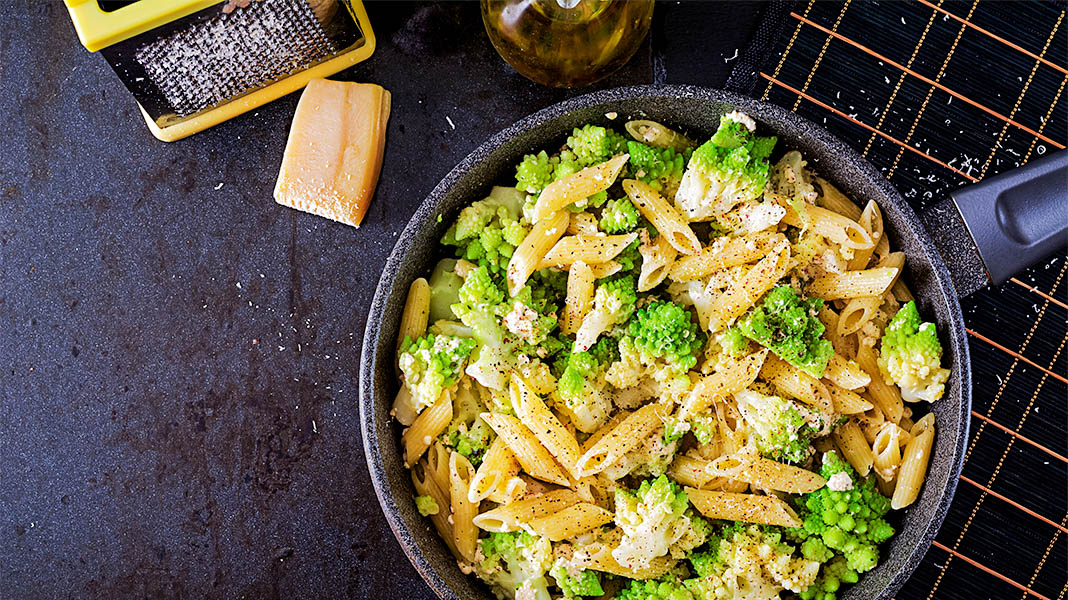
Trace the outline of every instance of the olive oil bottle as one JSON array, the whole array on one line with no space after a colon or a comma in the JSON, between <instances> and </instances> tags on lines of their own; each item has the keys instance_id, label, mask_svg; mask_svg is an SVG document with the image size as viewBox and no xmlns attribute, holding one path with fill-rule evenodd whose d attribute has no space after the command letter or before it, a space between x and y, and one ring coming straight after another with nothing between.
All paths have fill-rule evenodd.
<instances>
[{"instance_id":1,"label":"olive oil bottle","mask_svg":"<svg viewBox=\"0 0 1068 600\"><path fill-rule=\"evenodd\" d=\"M482 17L491 42L502 57L522 75L540 84L555 87L574 87L590 84L607 76L625 64L640 46L650 27L654 0L481 0Z\"/></svg>"}]
</instances>

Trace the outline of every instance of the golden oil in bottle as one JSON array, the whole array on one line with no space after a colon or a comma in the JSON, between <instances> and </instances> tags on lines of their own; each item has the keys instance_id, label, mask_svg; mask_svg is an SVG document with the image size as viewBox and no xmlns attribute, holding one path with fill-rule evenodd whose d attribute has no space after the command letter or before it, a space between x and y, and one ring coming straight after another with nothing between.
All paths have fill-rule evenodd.
<instances>
[{"instance_id":1,"label":"golden oil in bottle","mask_svg":"<svg viewBox=\"0 0 1068 600\"><path fill-rule=\"evenodd\" d=\"M483 19L489 38L500 55L522 75L540 84L555 87L572 87L590 84L612 73L626 63L640 46L650 27L654 0L481 0Z\"/></svg>"}]
</instances>

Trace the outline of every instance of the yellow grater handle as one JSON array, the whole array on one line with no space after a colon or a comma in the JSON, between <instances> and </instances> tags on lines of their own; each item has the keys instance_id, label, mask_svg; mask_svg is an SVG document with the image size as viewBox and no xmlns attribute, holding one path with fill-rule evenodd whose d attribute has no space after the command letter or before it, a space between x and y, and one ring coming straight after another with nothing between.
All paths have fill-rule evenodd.
<instances>
[{"instance_id":1,"label":"yellow grater handle","mask_svg":"<svg viewBox=\"0 0 1068 600\"><path fill-rule=\"evenodd\" d=\"M223 0L140 0L110 12L102 9L96 0L64 0L80 40L89 51L94 52L130 38L213 5L218 4Z\"/></svg>"}]
</instances>

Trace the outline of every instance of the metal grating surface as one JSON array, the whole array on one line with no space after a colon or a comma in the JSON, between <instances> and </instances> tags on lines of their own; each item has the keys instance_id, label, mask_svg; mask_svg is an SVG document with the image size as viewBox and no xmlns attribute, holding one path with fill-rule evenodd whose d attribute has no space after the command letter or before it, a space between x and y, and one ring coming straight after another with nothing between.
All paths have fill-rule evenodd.
<instances>
[{"instance_id":1,"label":"metal grating surface","mask_svg":"<svg viewBox=\"0 0 1068 600\"><path fill-rule=\"evenodd\" d=\"M796 6L773 55L761 70L757 93L828 127L868 157L899 189L917 212L942 198L951 190L1065 147L1068 135L1068 101L1063 93L1068 79L1068 27L1063 10L1052 4L986 1L812 2ZM955 502L931 550L896 600L944 598L1064 598L1068 589L1068 514L1065 424L1068 420L1065 344L1068 340L1066 258L1064 252L996 289L985 289L962 301L974 365L974 407L970 442Z\"/></svg>"}]
</instances>

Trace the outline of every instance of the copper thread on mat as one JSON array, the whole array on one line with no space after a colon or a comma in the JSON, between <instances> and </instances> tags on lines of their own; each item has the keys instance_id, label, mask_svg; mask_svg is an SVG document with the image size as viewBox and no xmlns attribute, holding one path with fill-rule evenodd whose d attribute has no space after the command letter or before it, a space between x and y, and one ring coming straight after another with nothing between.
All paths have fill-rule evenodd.
<instances>
[{"instance_id":1,"label":"copper thread on mat","mask_svg":"<svg viewBox=\"0 0 1068 600\"><path fill-rule=\"evenodd\" d=\"M1068 528L1061 525L1018 503L1003 495L998 493L983 485L961 474L960 479L984 492L993 496L1038 519L1068 534Z\"/></svg>"},{"instance_id":2,"label":"copper thread on mat","mask_svg":"<svg viewBox=\"0 0 1068 600\"><path fill-rule=\"evenodd\" d=\"M797 14L792 12L791 16L819 30L856 48L889 65L901 70L934 87L979 109L1000 120L1004 121L1061 149L1065 148L1065 145L1045 136L1034 130L1002 114L951 89L935 80L929 78L855 41ZM943 72L939 71L939 78Z\"/></svg>"},{"instance_id":3,"label":"copper thread on mat","mask_svg":"<svg viewBox=\"0 0 1068 600\"><path fill-rule=\"evenodd\" d=\"M1022 435L1011 429L975 411L971 411L972 416L996 428L1013 437L1031 445L1037 449L1063 462L1068 463L1068 458L1027 437Z\"/></svg>"},{"instance_id":4,"label":"copper thread on mat","mask_svg":"<svg viewBox=\"0 0 1068 600\"><path fill-rule=\"evenodd\" d=\"M1061 533L1061 531L1055 531L1042 557L1028 582L1027 587L1033 587L1038 575L1044 566L1046 561ZM1068 518L1068 514L1066 514L1065 518L1062 518L1062 525ZM1026 593L1020 597L1023 599L1027 597ZM1063 588L1061 594L1063 597Z\"/></svg>"},{"instance_id":5,"label":"copper thread on mat","mask_svg":"<svg viewBox=\"0 0 1068 600\"><path fill-rule=\"evenodd\" d=\"M1011 277L1010 281L1038 295L1046 300L1055 304L1063 308L1068 309L1068 304L1059 300L1035 287L1024 282L1014 277Z\"/></svg>"},{"instance_id":6,"label":"copper thread on mat","mask_svg":"<svg viewBox=\"0 0 1068 600\"><path fill-rule=\"evenodd\" d=\"M976 338L1012 356L1017 359L1022 361L1067 384L1068 384L1068 378L1052 371L1048 368L1042 366L1027 358L1021 354L1010 349L980 334L969 328L966 328L967 333Z\"/></svg>"},{"instance_id":7,"label":"copper thread on mat","mask_svg":"<svg viewBox=\"0 0 1068 600\"><path fill-rule=\"evenodd\" d=\"M823 43L820 51L811 68L801 89L801 92L807 92L809 86L831 42L832 37L829 35ZM837 30L850 4L850 0L846 0L841 9L831 29L828 33L833 35ZM795 101L791 110L796 113L801 101L800 95Z\"/></svg>"},{"instance_id":8,"label":"copper thread on mat","mask_svg":"<svg viewBox=\"0 0 1068 600\"><path fill-rule=\"evenodd\" d=\"M773 77L778 77L779 73L785 62L802 28L803 23L799 22L786 46L782 55L772 74ZM768 85L761 97L761 100L766 101L773 86L772 82L769 81ZM809 0L804 13L805 17L809 14L816 0Z\"/></svg>"},{"instance_id":9,"label":"copper thread on mat","mask_svg":"<svg viewBox=\"0 0 1068 600\"><path fill-rule=\"evenodd\" d=\"M1068 75L1065 75L1062 79L1054 99L1042 120L1039 127L1039 131L1043 131L1058 103L1068 81ZM1038 137L1032 140L1027 152L1022 160L1025 164L1029 160L1031 155L1034 151L1038 141Z\"/></svg>"},{"instance_id":10,"label":"copper thread on mat","mask_svg":"<svg viewBox=\"0 0 1068 600\"><path fill-rule=\"evenodd\" d=\"M1054 69L1068 75L1068 70L1046 59L1040 57L1016 44L1005 39L987 30L940 7L933 4L927 0L918 0L920 3L946 15L953 19L986 35L1041 62Z\"/></svg>"},{"instance_id":11,"label":"copper thread on mat","mask_svg":"<svg viewBox=\"0 0 1068 600\"><path fill-rule=\"evenodd\" d=\"M989 574L1041 600L1052 600L1049 598L1039 593L1024 585L1019 583L996 571L944 545L937 541L933 541L931 545L948 553L952 556L956 557Z\"/></svg>"},{"instance_id":12,"label":"copper thread on mat","mask_svg":"<svg viewBox=\"0 0 1068 600\"><path fill-rule=\"evenodd\" d=\"M946 163L875 128L854 118L839 110L774 78L762 71L761 76L791 92L833 113L838 116L874 133L898 145L932 161L949 170L975 183L978 179L962 171L951 166Z\"/></svg>"}]
</instances>

